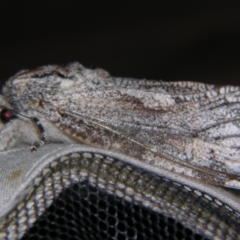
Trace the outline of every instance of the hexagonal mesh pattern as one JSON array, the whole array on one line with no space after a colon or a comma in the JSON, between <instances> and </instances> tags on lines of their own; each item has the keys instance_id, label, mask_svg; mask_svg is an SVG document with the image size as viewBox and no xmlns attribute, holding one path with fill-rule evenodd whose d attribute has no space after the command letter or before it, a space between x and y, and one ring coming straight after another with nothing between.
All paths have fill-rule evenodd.
<instances>
[{"instance_id":1,"label":"hexagonal mesh pattern","mask_svg":"<svg viewBox=\"0 0 240 240\"><path fill-rule=\"evenodd\" d=\"M105 192L90 186L86 183L75 184L61 193L59 197L40 218L28 232L23 239L81 239L85 240L96 239L200 239L204 239L201 235L194 233L189 229L184 227L181 223L177 222L173 219L157 213L148 209L123 200L116 196L110 195Z\"/></svg>"},{"instance_id":2,"label":"hexagonal mesh pattern","mask_svg":"<svg viewBox=\"0 0 240 240\"><path fill-rule=\"evenodd\" d=\"M47 167L42 172L32 183L32 187L25 199L7 216L4 223L5 229L2 239L81 239L85 240L96 239L238 239L240 234L239 221L239 214L234 211L216 199L206 194L163 178L105 155L89 153L74 153L55 160Z\"/></svg>"}]
</instances>

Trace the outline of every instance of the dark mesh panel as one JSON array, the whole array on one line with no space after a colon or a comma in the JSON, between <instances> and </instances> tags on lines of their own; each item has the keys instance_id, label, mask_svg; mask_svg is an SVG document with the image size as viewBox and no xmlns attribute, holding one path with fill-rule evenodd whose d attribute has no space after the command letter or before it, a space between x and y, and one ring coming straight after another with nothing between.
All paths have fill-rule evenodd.
<instances>
[{"instance_id":1,"label":"dark mesh panel","mask_svg":"<svg viewBox=\"0 0 240 240\"><path fill-rule=\"evenodd\" d=\"M83 153L79 152L67 155L57 159L44 169L28 188L28 193L25 197L0 224L4 227L1 233L2 239L81 239L85 240L96 239L224 239L240 239L240 214L228 206L207 194L153 174L141 169L105 155L92 153Z\"/></svg>"},{"instance_id":2,"label":"dark mesh panel","mask_svg":"<svg viewBox=\"0 0 240 240\"><path fill-rule=\"evenodd\" d=\"M157 213L147 208L130 203L118 197L109 194L96 188L89 186L87 182L80 184L75 184L61 193L59 197L49 208L26 234L23 240L36 239L81 239L85 240L98 239L156 239L188 239L197 240L204 239L201 235L192 233L192 231L173 219Z\"/></svg>"}]
</instances>

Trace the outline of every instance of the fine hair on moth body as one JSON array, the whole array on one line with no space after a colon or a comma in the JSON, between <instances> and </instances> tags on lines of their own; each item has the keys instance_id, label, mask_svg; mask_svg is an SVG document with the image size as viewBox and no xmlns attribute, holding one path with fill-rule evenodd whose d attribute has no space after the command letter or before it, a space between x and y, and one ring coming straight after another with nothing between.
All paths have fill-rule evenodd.
<instances>
[{"instance_id":1,"label":"fine hair on moth body","mask_svg":"<svg viewBox=\"0 0 240 240\"><path fill-rule=\"evenodd\" d=\"M45 138L46 140L44 129L39 120L36 118L35 117L31 118L22 114L16 112L12 109L10 109L4 106L0 106L1 111L0 114L0 118L3 123L6 123L13 119L15 119L20 116L31 120L34 122L39 130L39 132L41 135L41 141L37 142L35 142L35 144L31 146L31 150L34 151L38 148L37 147L45 144Z\"/></svg>"},{"instance_id":2,"label":"fine hair on moth body","mask_svg":"<svg viewBox=\"0 0 240 240\"><path fill-rule=\"evenodd\" d=\"M45 143L79 143L124 154L151 165L211 184L240 189L240 86L225 86L221 87L207 84L191 82L168 82L117 77L113 77L103 69L89 69L78 63L73 63L66 66L49 65L32 70L25 70L21 71L7 81L0 96L0 111L1 120L0 129L0 152L24 145L36 146Z\"/></svg>"}]
</instances>

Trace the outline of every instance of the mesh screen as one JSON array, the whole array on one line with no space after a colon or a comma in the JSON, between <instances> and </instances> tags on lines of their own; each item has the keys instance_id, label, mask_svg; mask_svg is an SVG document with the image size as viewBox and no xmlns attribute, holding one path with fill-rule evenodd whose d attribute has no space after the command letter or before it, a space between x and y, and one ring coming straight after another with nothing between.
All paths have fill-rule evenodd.
<instances>
[{"instance_id":1,"label":"mesh screen","mask_svg":"<svg viewBox=\"0 0 240 240\"><path fill-rule=\"evenodd\" d=\"M3 239L81 239L85 240L92 239L239 239L239 214L219 201L206 194L160 177L106 156L89 153L75 153L56 160L49 165L34 181L28 195L6 218L4 222L4 227Z\"/></svg>"},{"instance_id":2,"label":"mesh screen","mask_svg":"<svg viewBox=\"0 0 240 240\"><path fill-rule=\"evenodd\" d=\"M34 225L28 232L23 239L82 239L86 240L95 239L200 239L204 239L201 235L193 233L190 229L186 228L180 223L171 218L134 204L123 200L115 196L110 195L105 192L87 185L89 184L84 182L84 186L76 184L63 192L55 202Z\"/></svg>"}]
</instances>

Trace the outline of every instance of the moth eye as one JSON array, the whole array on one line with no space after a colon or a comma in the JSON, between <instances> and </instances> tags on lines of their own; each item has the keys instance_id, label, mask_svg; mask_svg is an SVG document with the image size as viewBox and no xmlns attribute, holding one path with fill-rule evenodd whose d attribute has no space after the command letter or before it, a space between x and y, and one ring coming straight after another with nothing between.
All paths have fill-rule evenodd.
<instances>
[{"instance_id":1,"label":"moth eye","mask_svg":"<svg viewBox=\"0 0 240 240\"><path fill-rule=\"evenodd\" d=\"M16 116L11 110L3 108L0 113L0 118L2 122L6 123L10 121L11 119L16 118Z\"/></svg>"}]
</instances>

